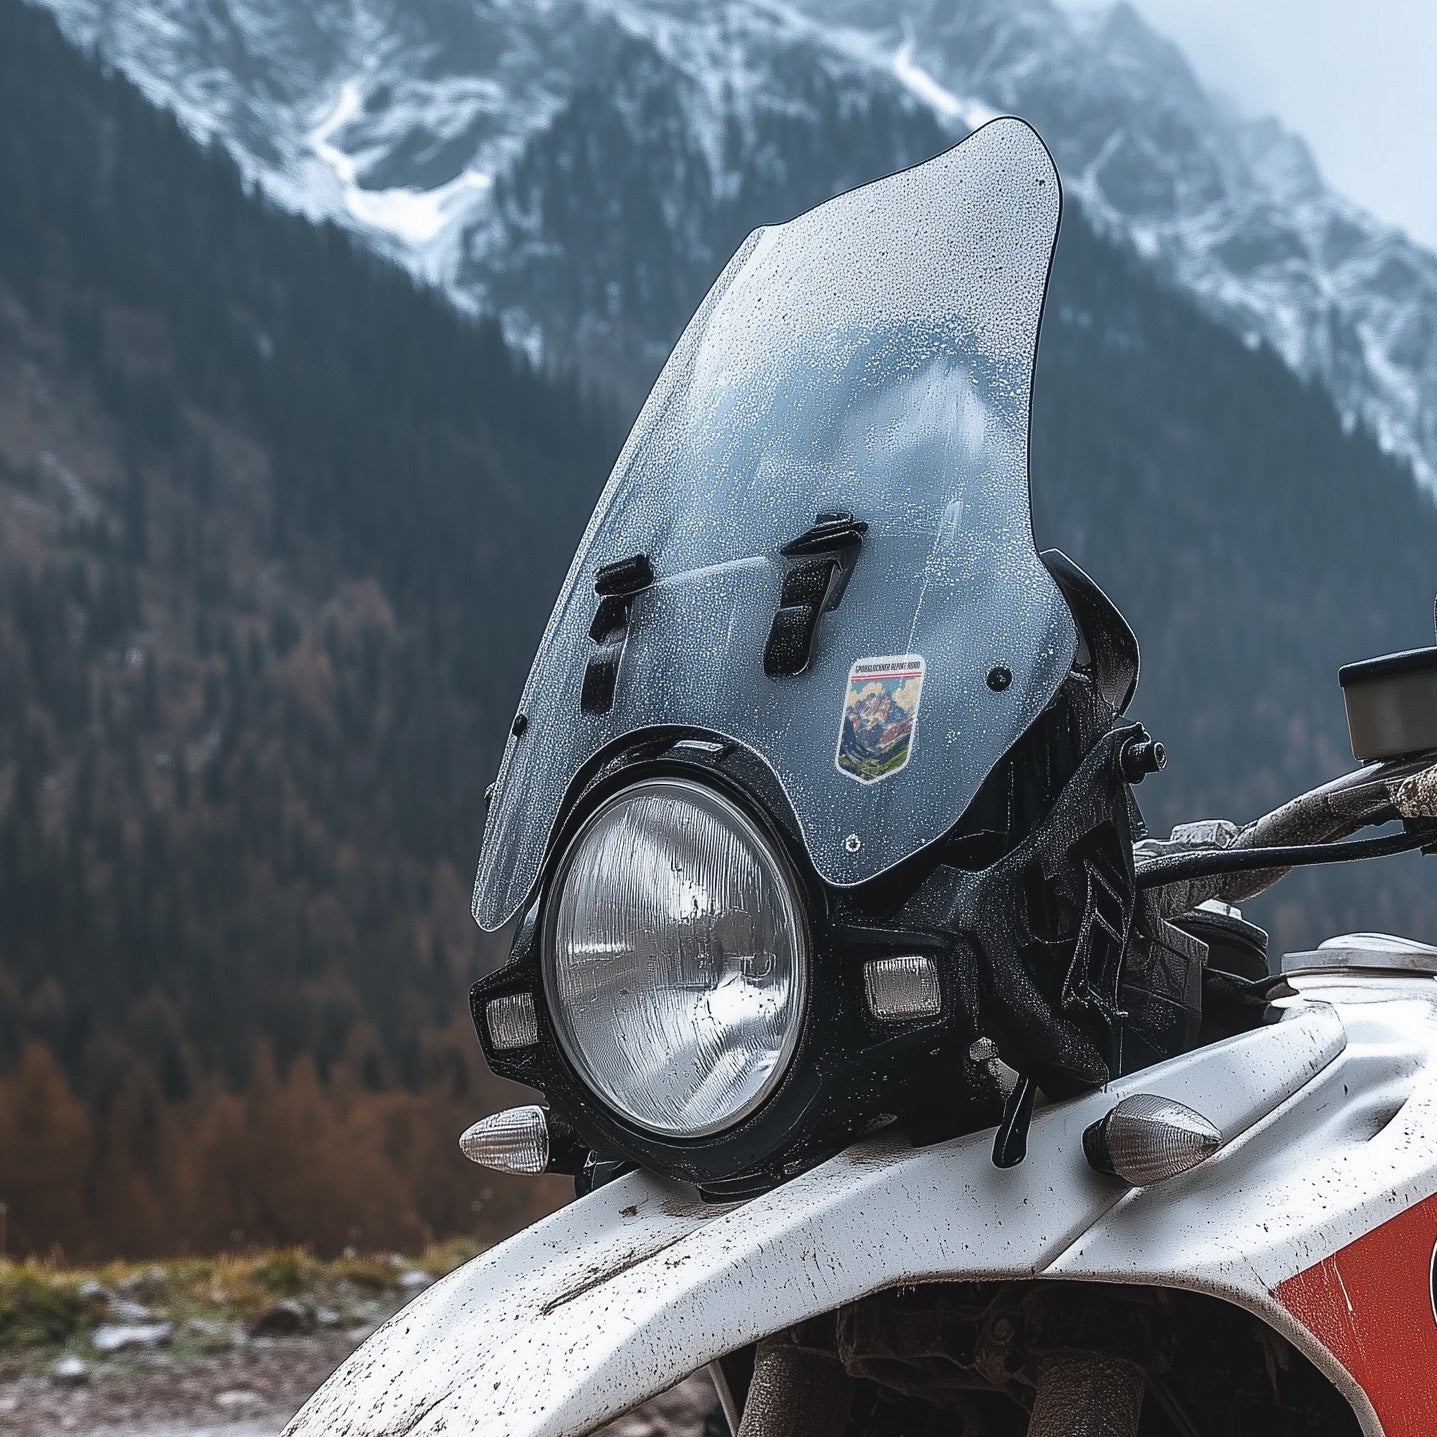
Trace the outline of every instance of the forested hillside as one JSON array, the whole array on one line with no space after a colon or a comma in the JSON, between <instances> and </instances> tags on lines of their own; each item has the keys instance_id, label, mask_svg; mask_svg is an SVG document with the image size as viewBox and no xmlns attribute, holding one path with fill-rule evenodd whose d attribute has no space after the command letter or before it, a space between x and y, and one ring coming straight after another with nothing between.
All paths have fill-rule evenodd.
<instances>
[{"instance_id":1,"label":"forested hillside","mask_svg":"<svg viewBox=\"0 0 1437 1437\"><path fill-rule=\"evenodd\" d=\"M464 1013L480 937L466 914L487 782L524 664L618 436L574 385L537 374L505 348L493 326L469 320L331 228L315 229L248 194L222 152L203 152L133 89L68 49L48 15L8 0L0 10L0 1066L0 1188L12 1248L149 1250L232 1239L398 1242L467 1222L482 1188L455 1149L455 1133L493 1100Z\"/></svg>"},{"instance_id":2,"label":"forested hillside","mask_svg":"<svg viewBox=\"0 0 1437 1437\"><path fill-rule=\"evenodd\" d=\"M703 108L704 87L691 77L681 77L643 40L615 45L604 72L579 87L542 130L530 137L494 186L495 232L471 235L457 278L460 286L478 286L508 313L522 313L546 335L562 335L564 349L602 367L625 402L637 406L698 301L752 228L779 221L878 176L921 162L951 145L955 138L927 108L895 83L878 88L853 71L833 71L798 52L778 67L780 93L748 114L735 102L723 108L713 136L695 132L694 112Z\"/></svg>"},{"instance_id":3,"label":"forested hillside","mask_svg":"<svg viewBox=\"0 0 1437 1437\"><path fill-rule=\"evenodd\" d=\"M277 213L130 87L64 46L47 14L0 0L0 1187L11 1253L61 1245L74 1257L270 1241L411 1245L428 1232L502 1231L537 1190L488 1184L458 1158L454 1135L501 1096L480 1065L463 1001L483 947L466 911L483 799L522 673L572 547L621 435L605 401L507 351L494 326L463 316L336 232ZM1427 640L1437 573L1437 516L1404 471L1263 349L1250 349L1158 285L1069 210L1040 355L1033 463L1039 538L1072 552L1121 602L1145 644L1139 712L1171 749L1172 764L1141 793L1153 819L1250 814L1346 765L1337 663ZM1437 938L1430 872L1416 861L1294 884L1264 911L1288 946L1346 927L1389 927ZM566 250L579 265L585 208L604 188L583 137L619 132L623 97L589 94L558 155L529 154L518 173L550 179L504 198L519 213L565 175L574 205ZM757 176L725 223L736 234L865 176L835 162L801 195L762 181L795 171L814 134L777 127L746 155ZM603 222L633 235L621 274L677 325L710 276L671 265L634 212L611 206ZM918 158L913 135L858 116L854 166ZM682 206L686 156L676 129L673 163L649 200ZM514 259L543 277L540 251Z\"/></svg>"},{"instance_id":4,"label":"forested hillside","mask_svg":"<svg viewBox=\"0 0 1437 1437\"><path fill-rule=\"evenodd\" d=\"M1353 766L1336 670L1346 661L1433 643L1433 599L1437 592L1437 504L1363 431L1346 432L1324 391L1295 381L1271 350L1248 347L1157 285L1144 265L1097 239L1070 205L1059 242L1038 359L1031 462L1038 541L1064 548L1110 591L1139 635L1144 666L1134 710L1169 747L1169 768L1138 792L1151 827L1164 834L1176 821L1217 816L1246 820ZM1272 931L1274 954L1310 945L1336 933L1380 929L1437 940L1437 862L1415 857L1294 874L1249 912Z\"/></svg>"}]
</instances>

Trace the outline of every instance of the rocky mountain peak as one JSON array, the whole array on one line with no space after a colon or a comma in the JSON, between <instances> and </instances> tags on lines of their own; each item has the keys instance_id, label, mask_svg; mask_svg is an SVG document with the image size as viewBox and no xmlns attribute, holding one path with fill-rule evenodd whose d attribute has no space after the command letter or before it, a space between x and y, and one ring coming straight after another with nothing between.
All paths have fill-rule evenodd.
<instances>
[{"instance_id":1,"label":"rocky mountain peak","mask_svg":"<svg viewBox=\"0 0 1437 1437\"><path fill-rule=\"evenodd\" d=\"M702 7L685 0L516 0L505 5L437 0L202 0L45 0L73 38L94 47L202 134L221 138L281 203L350 226L467 305L499 308L510 334L537 348L649 373L741 232L823 197L818 183L855 183L955 139L993 113L1016 112L1036 124L1054 151L1068 188L1096 222L1251 343L1267 343L1298 373L1325 385L1350 423L1363 423L1437 489L1437 258L1329 189L1305 144L1273 120L1247 120L1202 85L1180 51L1123 1L1103 12L1076 15L1049 0L898 0L727 0ZM613 288L634 223L664 227L654 253L679 271L671 303L650 304L657 274ZM538 291L540 250L579 268L568 312ZM600 210L586 238L565 187L578 165ZM860 132L866 174L834 150L835 138L867 106ZM666 176L673 188L661 203L646 175ZM577 114L594 128L576 137Z\"/></svg>"}]
</instances>

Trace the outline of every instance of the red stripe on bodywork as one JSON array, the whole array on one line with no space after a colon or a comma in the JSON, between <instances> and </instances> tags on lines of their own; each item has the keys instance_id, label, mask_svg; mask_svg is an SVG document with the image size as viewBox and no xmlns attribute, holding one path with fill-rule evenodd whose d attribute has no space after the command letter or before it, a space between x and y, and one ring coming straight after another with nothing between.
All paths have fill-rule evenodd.
<instances>
[{"instance_id":1,"label":"red stripe on bodywork","mask_svg":"<svg viewBox=\"0 0 1437 1437\"><path fill-rule=\"evenodd\" d=\"M1433 1262L1437 1236L1437 1199L1436 1195L1403 1212L1316 1265L1281 1283L1274 1291L1279 1301L1346 1369L1369 1398L1387 1437L1432 1437L1437 1431L1437 1316L1434 1312Z\"/></svg>"}]
</instances>

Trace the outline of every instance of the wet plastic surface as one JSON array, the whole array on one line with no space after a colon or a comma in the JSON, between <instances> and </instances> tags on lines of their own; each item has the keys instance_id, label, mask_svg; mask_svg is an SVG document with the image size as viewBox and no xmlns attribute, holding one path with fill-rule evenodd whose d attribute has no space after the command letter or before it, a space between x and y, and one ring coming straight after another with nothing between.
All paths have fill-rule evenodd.
<instances>
[{"instance_id":1,"label":"wet plastic surface","mask_svg":"<svg viewBox=\"0 0 1437 1437\"><path fill-rule=\"evenodd\" d=\"M955 825L990 770L1054 695L1076 652L1072 616L1032 543L1027 466L1030 387L1038 326L1060 208L1058 177L1040 139L1020 120L997 120L931 162L839 197L785 225L751 235L719 280L676 347L635 426L586 533L539 650L490 808L473 907L479 923L492 931L510 918L532 890L568 788L588 762L625 736L652 727L686 725L746 744L767 762L783 785L819 876L840 887L863 883L918 851ZM840 602L819 617L812 663L800 674L768 676L762 658L792 560L780 552L824 514L841 510L869 525ZM610 708L594 713L580 706L598 605L597 570L645 554L656 577L628 601L626 636ZM853 666L888 659L866 674Z\"/></svg>"}]
</instances>

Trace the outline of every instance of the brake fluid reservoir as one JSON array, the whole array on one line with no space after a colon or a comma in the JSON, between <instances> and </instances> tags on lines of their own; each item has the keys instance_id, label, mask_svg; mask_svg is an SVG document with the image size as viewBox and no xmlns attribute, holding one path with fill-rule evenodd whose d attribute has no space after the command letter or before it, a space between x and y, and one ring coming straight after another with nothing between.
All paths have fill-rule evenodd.
<instances>
[{"instance_id":1,"label":"brake fluid reservoir","mask_svg":"<svg viewBox=\"0 0 1437 1437\"><path fill-rule=\"evenodd\" d=\"M1412 756L1437 751L1437 648L1426 648L1381 657L1345 666L1339 671L1354 756L1364 762Z\"/></svg>"}]
</instances>

